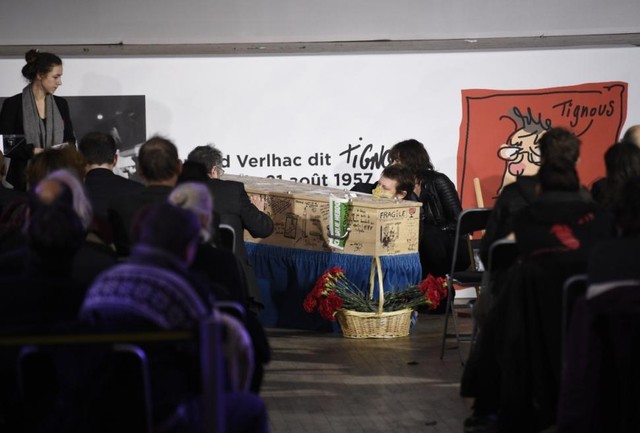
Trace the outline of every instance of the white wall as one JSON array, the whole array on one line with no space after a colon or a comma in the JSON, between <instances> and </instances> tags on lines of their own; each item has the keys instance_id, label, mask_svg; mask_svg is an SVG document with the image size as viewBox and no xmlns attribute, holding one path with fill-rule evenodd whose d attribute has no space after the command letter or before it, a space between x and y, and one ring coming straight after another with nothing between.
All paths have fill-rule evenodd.
<instances>
[{"instance_id":1,"label":"white wall","mask_svg":"<svg viewBox=\"0 0 640 433\"><path fill-rule=\"evenodd\" d=\"M89 0L2 0L2 12L0 16L0 42L5 45L108 44L118 43L143 44L234 43L320 41L441 39L621 33L640 32L640 3L636 0L547 0L527 1L493 0L489 1L467 0L444 1L440 0L273 0L269 1L249 0L111 0L107 1Z\"/></svg>"},{"instance_id":2,"label":"white wall","mask_svg":"<svg viewBox=\"0 0 640 433\"><path fill-rule=\"evenodd\" d=\"M339 154L351 144L372 143L374 150L386 149L402 139L415 138L425 143L438 169L456 179L456 156L461 118L461 90L476 88L507 90L534 89L606 81L629 82L627 126L640 122L639 91L640 48L603 48L598 49L550 50L508 52L359 55L333 55L262 57L130 58L65 59L63 84L56 94L64 96L115 95L146 95L148 135L157 133L166 135L175 141L183 158L195 146L214 141L230 158L229 173L261 176L281 175L285 178L311 177L315 173L326 176L329 185L336 185L336 175L364 171L351 166ZM23 60L0 58L0 97L18 93L25 83L20 74ZM271 153L281 156L300 156L305 162L302 167L241 167L237 158L264 156ZM318 151L330 155L330 165L310 166L307 159Z\"/></svg>"}]
</instances>

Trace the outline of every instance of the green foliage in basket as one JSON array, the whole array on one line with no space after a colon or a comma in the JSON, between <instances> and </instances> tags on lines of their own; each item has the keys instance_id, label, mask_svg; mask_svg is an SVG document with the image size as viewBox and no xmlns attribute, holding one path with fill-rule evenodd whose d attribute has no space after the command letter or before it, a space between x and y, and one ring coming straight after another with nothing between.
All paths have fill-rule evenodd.
<instances>
[{"instance_id":1,"label":"green foliage in basket","mask_svg":"<svg viewBox=\"0 0 640 433\"><path fill-rule=\"evenodd\" d=\"M345 274L344 270L339 267L333 267L322 274L317 280L313 289L307 295L304 301L304 310L310 313L317 310L324 319L335 321L335 315L338 310L342 309L361 312L378 312L378 300L370 299L367 294L348 279ZM427 305L430 309L435 309L443 298L447 296L447 284L445 278L429 275L417 285L412 285L400 291L394 292L384 292L383 312L388 312L406 309L414 309L422 305Z\"/></svg>"}]
</instances>

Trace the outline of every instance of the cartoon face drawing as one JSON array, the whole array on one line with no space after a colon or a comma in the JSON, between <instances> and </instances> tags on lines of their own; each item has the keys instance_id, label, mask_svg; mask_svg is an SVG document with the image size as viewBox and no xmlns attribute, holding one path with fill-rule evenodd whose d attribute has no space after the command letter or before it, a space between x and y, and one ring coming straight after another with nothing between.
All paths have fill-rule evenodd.
<instances>
[{"instance_id":1,"label":"cartoon face drawing","mask_svg":"<svg viewBox=\"0 0 640 433\"><path fill-rule=\"evenodd\" d=\"M498 195L505 186L515 181L517 176L526 175L535 175L539 169L540 161L539 141L545 130L538 125L528 125L513 132L506 142L499 147L497 154L499 158L505 161L505 166L500 187L497 192Z\"/></svg>"},{"instance_id":2,"label":"cartoon face drawing","mask_svg":"<svg viewBox=\"0 0 640 433\"><path fill-rule=\"evenodd\" d=\"M581 184L589 185L605 174L605 166L602 156L611 144L618 141L627 117L628 83L620 81L609 81L558 87L529 89L462 89L462 116L457 153L457 189L464 209L481 205L492 208L505 186L522 176L536 174L543 154L540 150L543 134L553 127L564 127L580 138L582 151L577 166Z\"/></svg>"}]
</instances>

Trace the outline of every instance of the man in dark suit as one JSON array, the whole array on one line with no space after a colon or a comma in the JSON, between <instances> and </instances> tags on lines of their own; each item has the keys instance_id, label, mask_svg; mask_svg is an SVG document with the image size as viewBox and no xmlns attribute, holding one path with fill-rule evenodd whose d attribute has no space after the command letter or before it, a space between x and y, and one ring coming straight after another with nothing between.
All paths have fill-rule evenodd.
<instances>
[{"instance_id":1,"label":"man in dark suit","mask_svg":"<svg viewBox=\"0 0 640 433\"><path fill-rule=\"evenodd\" d=\"M116 197L123 194L139 192L144 188L143 184L118 175L113 172L118 160L116 140L109 134L101 132L90 132L80 139L78 148L85 159L87 164L87 171L85 177L85 187L93 208L94 214L106 219L108 203Z\"/></svg>"},{"instance_id":2,"label":"man in dark suit","mask_svg":"<svg viewBox=\"0 0 640 433\"><path fill-rule=\"evenodd\" d=\"M146 186L140 191L115 197L108 205L108 219L112 229L114 242L118 256L128 256L132 243L136 239L132 239L132 230L136 230L136 224L138 220L138 212L142 210L149 205L165 201L176 183L181 171L182 164L178 157L178 152L174 143L167 139L159 136L154 136L145 142L141 147L138 154L138 164L137 169Z\"/></svg>"},{"instance_id":3,"label":"man in dark suit","mask_svg":"<svg viewBox=\"0 0 640 433\"><path fill-rule=\"evenodd\" d=\"M260 238L268 237L273 231L273 222L270 216L258 209L248 196L242 183L238 182L220 179L224 171L222 167L222 152L212 145L206 145L197 147L189 153L187 160L205 165L209 179L207 184L213 196L215 213L218 215L220 224L227 224L234 228L236 235L235 252L240 260L247 261L247 254L243 239L245 228L253 237Z\"/></svg>"},{"instance_id":4,"label":"man in dark suit","mask_svg":"<svg viewBox=\"0 0 640 433\"><path fill-rule=\"evenodd\" d=\"M251 300L255 305L261 306L261 299L260 289L254 271L249 262L244 241L244 230L248 231L253 237L262 238L269 236L273 231L273 222L270 216L260 210L249 197L242 183L238 182L220 179L224 171L222 167L222 152L212 145L197 146L187 157L187 161L202 164L205 168L209 178L207 185L214 199L214 221L231 226L235 232L235 239L234 250L237 257L244 269ZM258 207L263 207L263 203L257 202Z\"/></svg>"}]
</instances>

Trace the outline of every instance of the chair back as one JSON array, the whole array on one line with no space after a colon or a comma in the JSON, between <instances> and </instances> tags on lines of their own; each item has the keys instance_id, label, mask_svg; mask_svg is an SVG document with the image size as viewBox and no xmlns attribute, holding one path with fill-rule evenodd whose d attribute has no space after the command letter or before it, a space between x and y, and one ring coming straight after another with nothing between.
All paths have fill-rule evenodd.
<instances>
[{"instance_id":1,"label":"chair back","mask_svg":"<svg viewBox=\"0 0 640 433\"><path fill-rule=\"evenodd\" d=\"M472 240L470 235L477 231L485 229L491 212L491 208L470 208L462 211L459 216L457 222L454 241L454 248L450 272L452 277L456 272L459 249L461 246L461 240L466 240L465 244L469 255L471 266L471 271L477 271L478 267L475 262L475 254L473 250Z\"/></svg>"},{"instance_id":2,"label":"chair back","mask_svg":"<svg viewBox=\"0 0 640 433\"><path fill-rule=\"evenodd\" d=\"M640 280L616 280L592 282L579 275L566 280L565 288L582 292L586 286L585 296L588 300L579 299L580 314L576 309L574 323L568 333L565 348L565 356L557 421L558 431L595 432L621 432L636 431L640 421L640 397L637 391L640 375L637 364L640 354Z\"/></svg>"},{"instance_id":3,"label":"chair back","mask_svg":"<svg viewBox=\"0 0 640 433\"><path fill-rule=\"evenodd\" d=\"M500 239L492 243L489 250L487 268L488 272L499 272L507 269L513 265L518 259L518 248L515 240L507 239Z\"/></svg>"},{"instance_id":4,"label":"chair back","mask_svg":"<svg viewBox=\"0 0 640 433\"><path fill-rule=\"evenodd\" d=\"M595 407L600 408L602 422L600 431L628 432L637 430L640 420L640 397L637 391L637 387L640 382L640 372L636 366L640 355L640 286L640 280L620 282L619 286L611 290L620 293L614 296L615 300L609 297L608 305L600 309L594 321L594 334L600 336L601 341L599 357L602 361L602 365L594 372L604 386L594 392L597 396L598 400Z\"/></svg>"},{"instance_id":5,"label":"chair back","mask_svg":"<svg viewBox=\"0 0 640 433\"><path fill-rule=\"evenodd\" d=\"M517 262L518 256L518 249L515 241L507 239L499 239L491 244L489 250L487 264L482 279L482 286L476 310L476 316L478 321L483 321L494 304L496 296L502 288L500 281L507 275L506 272Z\"/></svg>"},{"instance_id":6,"label":"chair back","mask_svg":"<svg viewBox=\"0 0 640 433\"><path fill-rule=\"evenodd\" d=\"M201 386L193 390L194 395L201 393L204 421L198 428L203 432L217 433L225 431L223 393L224 375L219 324L216 318L202 320L199 332L181 331L166 331L101 333L89 332L38 335L0 336L0 348L3 358L11 356L16 367L15 376L18 401L14 402L28 417L33 425L51 423L50 414L55 414L56 423L62 426L61 430L86 431L153 432L155 428L153 413L162 415L161 409L154 410L152 391L172 368L185 367L178 358L199 354L193 363L200 366L199 374ZM171 387L176 379L185 378L184 389L193 389L185 371L178 371L175 375L171 374Z\"/></svg>"},{"instance_id":7,"label":"chair back","mask_svg":"<svg viewBox=\"0 0 640 433\"><path fill-rule=\"evenodd\" d=\"M235 229L231 225L222 223L218 225L220 240L220 245L221 247L230 251L235 254L236 247L236 236Z\"/></svg>"},{"instance_id":8,"label":"chair back","mask_svg":"<svg viewBox=\"0 0 640 433\"><path fill-rule=\"evenodd\" d=\"M460 349L460 341L475 341L476 327L474 322L473 331L469 334L462 334L459 330L455 310L462 308L473 310L476 298L470 298L467 302L459 303L454 301L455 294L454 285L465 287L476 287L476 294L482 282L483 273L476 264L474 248L470 234L476 231L483 230L486 226L491 212L490 208L471 208L462 211L458 218L455 233L453 254L450 271L447 275L448 292L442 341L440 359L444 356L446 338L455 338L457 342L457 349L461 364L465 364ZM456 271L458 259L460 254L459 249L466 247L471 265L468 270ZM449 318L451 316L454 330L452 334L448 329Z\"/></svg>"}]
</instances>

